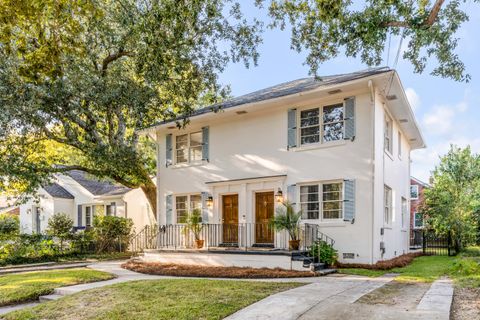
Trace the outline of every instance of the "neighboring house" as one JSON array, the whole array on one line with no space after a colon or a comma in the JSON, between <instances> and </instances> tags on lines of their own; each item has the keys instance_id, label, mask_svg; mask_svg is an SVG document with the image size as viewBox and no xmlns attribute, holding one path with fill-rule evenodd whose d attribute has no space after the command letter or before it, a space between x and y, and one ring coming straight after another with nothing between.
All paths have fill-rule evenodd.
<instances>
[{"instance_id":1,"label":"neighboring house","mask_svg":"<svg viewBox=\"0 0 480 320\"><path fill-rule=\"evenodd\" d=\"M19 215L19 207L16 205L15 205L13 200L6 196L4 196L0 195L0 214L4 214Z\"/></svg>"},{"instance_id":2,"label":"neighboring house","mask_svg":"<svg viewBox=\"0 0 480 320\"><path fill-rule=\"evenodd\" d=\"M157 248L186 246L186 240L164 240L173 235L164 230L177 230L167 225L181 225L189 211L199 207L207 230L202 234L211 253L212 247L237 246L242 248L263 247L278 249L289 248L284 232L272 231L269 222L284 199L303 210L301 238L305 249L308 230L317 230L319 235L327 235L334 239L340 262L373 263L407 253L409 249L409 226L408 201L410 189L410 151L426 146L397 73L385 67L347 74L295 80L245 95L215 106L198 110L192 115L186 128L178 129L174 122L164 122L142 131L158 141L158 222L166 226L160 228ZM267 258L263 256L244 264L262 261Z\"/></svg>"},{"instance_id":3,"label":"neighboring house","mask_svg":"<svg viewBox=\"0 0 480 320\"><path fill-rule=\"evenodd\" d=\"M413 229L422 229L424 226L424 218L422 213L421 215L421 208L424 202L424 190L429 187L429 185L411 176L410 189L410 221L411 221L410 228Z\"/></svg>"},{"instance_id":4,"label":"neighboring house","mask_svg":"<svg viewBox=\"0 0 480 320\"><path fill-rule=\"evenodd\" d=\"M57 175L55 181L49 185L39 188L35 198L20 206L20 224L23 233L43 233L47 228L50 217L57 213L65 213L72 218L76 229L83 229L87 227L93 227L93 216L98 215L109 215L132 218L137 232L147 225L155 223L155 218L146 198L141 190L127 188L108 181L101 180L83 171L76 170L61 175Z\"/></svg>"}]
</instances>

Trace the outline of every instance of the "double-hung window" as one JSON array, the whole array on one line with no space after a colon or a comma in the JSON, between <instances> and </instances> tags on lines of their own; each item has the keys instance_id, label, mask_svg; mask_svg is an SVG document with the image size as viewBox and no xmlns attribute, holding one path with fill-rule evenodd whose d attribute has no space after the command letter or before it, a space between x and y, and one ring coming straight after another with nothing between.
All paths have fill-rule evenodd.
<instances>
[{"instance_id":1,"label":"double-hung window","mask_svg":"<svg viewBox=\"0 0 480 320\"><path fill-rule=\"evenodd\" d=\"M392 221L392 189L386 185L384 185L384 221L386 225L390 225Z\"/></svg>"},{"instance_id":2,"label":"double-hung window","mask_svg":"<svg viewBox=\"0 0 480 320\"><path fill-rule=\"evenodd\" d=\"M320 142L325 143L333 141L342 140L344 136L344 104L337 104L322 107L304 110L300 112L300 144L302 145L320 143Z\"/></svg>"},{"instance_id":3,"label":"double-hung window","mask_svg":"<svg viewBox=\"0 0 480 320\"><path fill-rule=\"evenodd\" d=\"M402 215L401 220L402 224L402 228L405 228L406 226L407 212L408 208L408 204L406 198L402 197L401 199L402 211L401 210Z\"/></svg>"},{"instance_id":4,"label":"double-hung window","mask_svg":"<svg viewBox=\"0 0 480 320\"><path fill-rule=\"evenodd\" d=\"M384 128L384 147L385 151L388 151L391 155L392 151L392 119L387 115L385 115Z\"/></svg>"},{"instance_id":5,"label":"double-hung window","mask_svg":"<svg viewBox=\"0 0 480 320\"><path fill-rule=\"evenodd\" d=\"M302 219L320 219L325 221L343 219L343 182L337 182L335 183L323 183L300 186L300 204L302 211Z\"/></svg>"},{"instance_id":6,"label":"double-hung window","mask_svg":"<svg viewBox=\"0 0 480 320\"><path fill-rule=\"evenodd\" d=\"M418 185L411 185L410 188L410 198L413 200L417 200L419 197L419 192Z\"/></svg>"},{"instance_id":7,"label":"double-hung window","mask_svg":"<svg viewBox=\"0 0 480 320\"><path fill-rule=\"evenodd\" d=\"M186 195L176 196L175 200L176 204L175 207L176 209L177 223L185 223L187 218L188 214L192 212L193 210L202 208L202 202L200 194L192 194Z\"/></svg>"},{"instance_id":8,"label":"double-hung window","mask_svg":"<svg viewBox=\"0 0 480 320\"><path fill-rule=\"evenodd\" d=\"M201 161L202 159L203 144L202 141L202 131L176 136L175 144L176 158L176 163L188 163L192 162Z\"/></svg>"},{"instance_id":9,"label":"double-hung window","mask_svg":"<svg viewBox=\"0 0 480 320\"><path fill-rule=\"evenodd\" d=\"M402 154L402 136L400 130L398 133L398 157L401 158Z\"/></svg>"},{"instance_id":10,"label":"double-hung window","mask_svg":"<svg viewBox=\"0 0 480 320\"><path fill-rule=\"evenodd\" d=\"M422 228L424 224L423 217L422 213L416 212L414 214L414 228Z\"/></svg>"}]
</instances>

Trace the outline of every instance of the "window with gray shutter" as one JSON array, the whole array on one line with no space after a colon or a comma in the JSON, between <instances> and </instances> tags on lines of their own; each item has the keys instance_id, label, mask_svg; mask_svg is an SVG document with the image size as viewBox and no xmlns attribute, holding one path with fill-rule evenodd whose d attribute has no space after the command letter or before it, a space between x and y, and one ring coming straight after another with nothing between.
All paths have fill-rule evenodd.
<instances>
[{"instance_id":1,"label":"window with gray shutter","mask_svg":"<svg viewBox=\"0 0 480 320\"><path fill-rule=\"evenodd\" d=\"M288 142L287 149L298 146L297 145L297 118L296 114L297 110L295 109L289 109L288 112Z\"/></svg>"},{"instance_id":2,"label":"window with gray shutter","mask_svg":"<svg viewBox=\"0 0 480 320\"><path fill-rule=\"evenodd\" d=\"M209 161L209 127L203 127L202 130L202 146L203 144L202 153L202 160Z\"/></svg>"},{"instance_id":3,"label":"window with gray shutter","mask_svg":"<svg viewBox=\"0 0 480 320\"><path fill-rule=\"evenodd\" d=\"M167 134L166 137L166 167L173 164L172 153L172 134Z\"/></svg>"},{"instance_id":4,"label":"window with gray shutter","mask_svg":"<svg viewBox=\"0 0 480 320\"><path fill-rule=\"evenodd\" d=\"M351 140L353 141L355 137L355 97L351 97L346 99L345 100L345 132L344 139L347 140Z\"/></svg>"},{"instance_id":5,"label":"window with gray shutter","mask_svg":"<svg viewBox=\"0 0 480 320\"><path fill-rule=\"evenodd\" d=\"M202 223L208 223L208 209L207 202L209 195L209 193L207 192L203 192L201 193L202 211Z\"/></svg>"},{"instance_id":6,"label":"window with gray shutter","mask_svg":"<svg viewBox=\"0 0 480 320\"><path fill-rule=\"evenodd\" d=\"M77 208L77 225L78 227L82 227L83 220L82 209L82 205L78 205Z\"/></svg>"},{"instance_id":7,"label":"window with gray shutter","mask_svg":"<svg viewBox=\"0 0 480 320\"><path fill-rule=\"evenodd\" d=\"M169 225L173 223L173 194L172 196L171 194L166 196L166 224Z\"/></svg>"},{"instance_id":8,"label":"window with gray shutter","mask_svg":"<svg viewBox=\"0 0 480 320\"><path fill-rule=\"evenodd\" d=\"M346 221L350 221L353 223L355 219L355 180L344 180L344 220Z\"/></svg>"}]
</instances>

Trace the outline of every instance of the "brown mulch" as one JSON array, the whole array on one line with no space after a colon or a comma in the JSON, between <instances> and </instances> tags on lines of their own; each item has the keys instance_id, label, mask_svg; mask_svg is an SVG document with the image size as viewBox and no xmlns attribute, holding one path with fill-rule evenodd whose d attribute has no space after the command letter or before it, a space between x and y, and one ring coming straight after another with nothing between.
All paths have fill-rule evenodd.
<instances>
[{"instance_id":1,"label":"brown mulch","mask_svg":"<svg viewBox=\"0 0 480 320\"><path fill-rule=\"evenodd\" d=\"M454 292L454 296L453 303L451 311L450 319L455 320L467 320L480 319L480 289L464 288L460 288L456 287Z\"/></svg>"},{"instance_id":2,"label":"brown mulch","mask_svg":"<svg viewBox=\"0 0 480 320\"><path fill-rule=\"evenodd\" d=\"M192 265L167 264L161 263L145 262L130 260L123 264L122 267L129 270L141 273L153 275L178 276L187 277L200 277L223 278L243 278L250 279L273 278L287 278L310 277L315 276L315 273L307 271L286 270L278 268L273 269L263 268L233 267L196 266Z\"/></svg>"},{"instance_id":3,"label":"brown mulch","mask_svg":"<svg viewBox=\"0 0 480 320\"><path fill-rule=\"evenodd\" d=\"M337 263L337 267L342 268L359 268L375 270L388 270L394 268L400 267L404 267L408 265L412 262L414 258L424 255L422 252L417 252L415 253L410 253L402 255L393 259L388 260L380 261L373 265L367 264L341 263Z\"/></svg>"}]
</instances>

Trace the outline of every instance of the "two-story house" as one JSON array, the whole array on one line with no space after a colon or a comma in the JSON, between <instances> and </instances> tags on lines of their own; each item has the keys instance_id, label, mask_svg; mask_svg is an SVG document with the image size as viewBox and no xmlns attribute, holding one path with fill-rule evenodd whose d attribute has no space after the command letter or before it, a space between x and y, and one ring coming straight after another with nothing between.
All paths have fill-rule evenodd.
<instances>
[{"instance_id":1,"label":"two-story house","mask_svg":"<svg viewBox=\"0 0 480 320\"><path fill-rule=\"evenodd\" d=\"M295 80L238 97L218 105L201 109L192 115L188 126L179 130L174 122L163 122L142 131L158 141L158 222L163 225L181 226L189 212L198 207L202 212L203 221L208 230L203 235L211 253L213 247L227 247L288 249L285 233L271 230L269 222L286 199L302 212L302 227L315 225L321 233L334 239L340 262L374 263L380 260L390 259L408 252L410 219L408 202L410 189L410 151L426 146L397 73L387 67L345 74ZM159 234L159 246L179 248L186 245L184 241L163 239L183 236L165 234L165 226ZM308 229L303 228L302 241L306 239Z\"/></svg>"}]
</instances>

